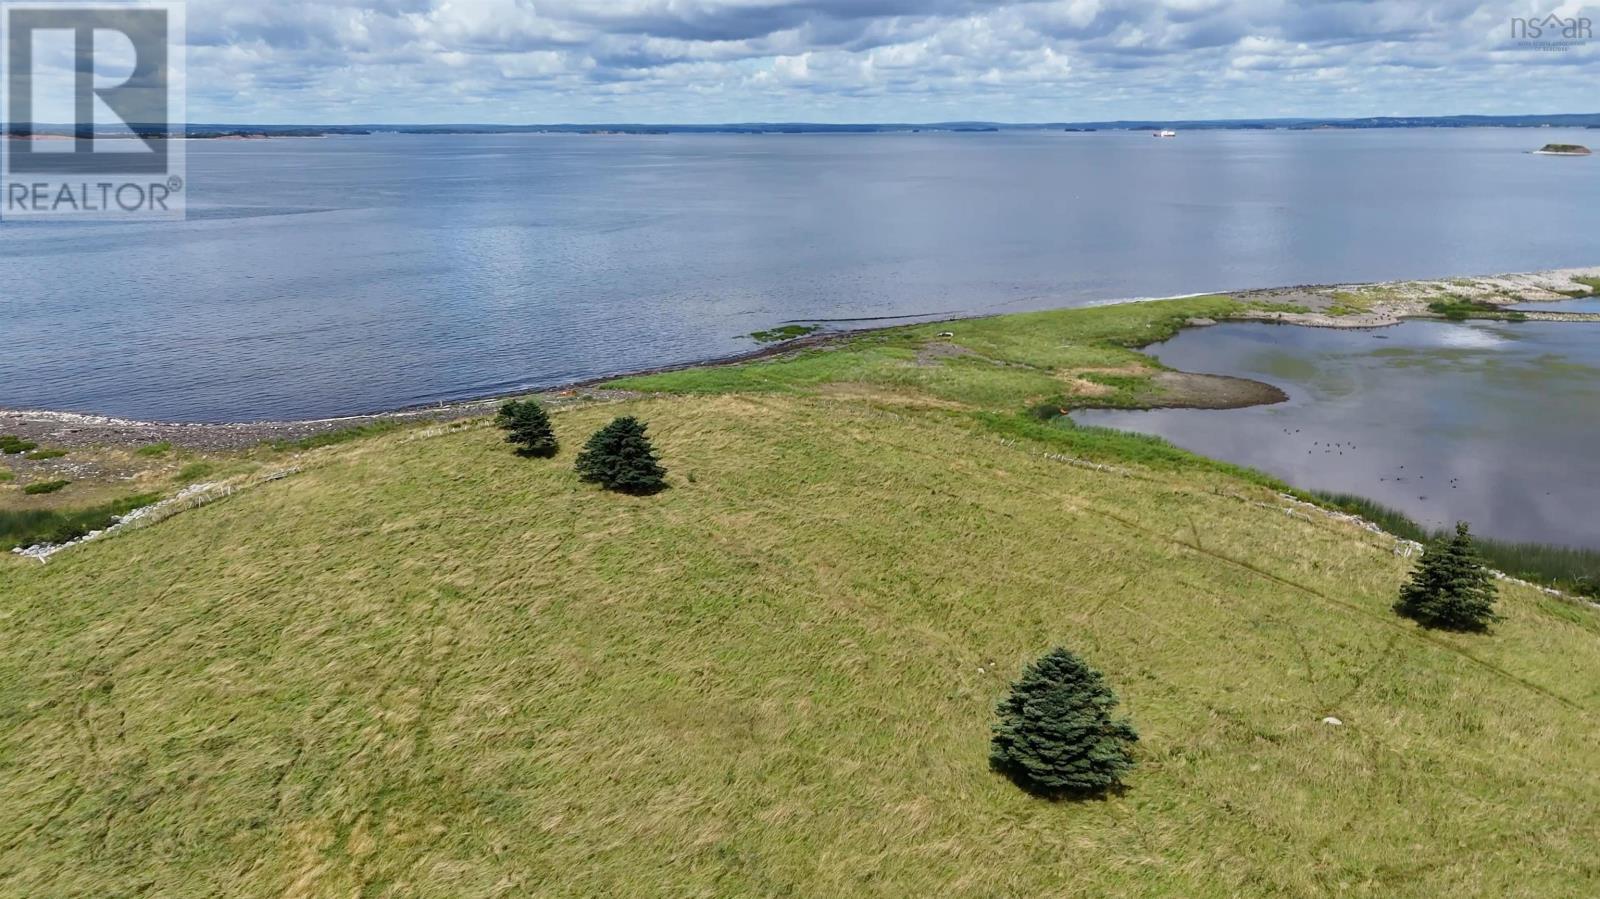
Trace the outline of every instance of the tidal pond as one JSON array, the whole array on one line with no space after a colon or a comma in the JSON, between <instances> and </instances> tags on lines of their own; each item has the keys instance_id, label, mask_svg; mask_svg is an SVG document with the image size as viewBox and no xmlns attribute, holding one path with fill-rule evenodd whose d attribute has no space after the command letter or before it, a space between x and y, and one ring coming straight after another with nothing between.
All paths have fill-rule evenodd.
<instances>
[{"instance_id":1,"label":"tidal pond","mask_svg":"<svg viewBox=\"0 0 1600 899\"><path fill-rule=\"evenodd\" d=\"M1227 411L1173 410L1077 413L1075 421L1158 435L1192 451L1267 471L1298 487L1356 494L1396 508L1431 528L1467 519L1479 533L1501 539L1600 548L1600 325L1547 322L1507 323L1412 322L1389 328L1353 331L1239 323L1189 330L1149 351L1172 368L1258 379L1281 387L1291 398L1282 404Z\"/></svg>"}]
</instances>

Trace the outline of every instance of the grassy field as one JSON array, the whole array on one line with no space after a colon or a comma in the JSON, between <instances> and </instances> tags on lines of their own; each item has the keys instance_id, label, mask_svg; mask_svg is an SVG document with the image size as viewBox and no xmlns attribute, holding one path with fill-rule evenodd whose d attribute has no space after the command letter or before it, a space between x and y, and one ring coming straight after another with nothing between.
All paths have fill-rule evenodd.
<instances>
[{"instance_id":1,"label":"grassy field","mask_svg":"<svg viewBox=\"0 0 1600 899\"><path fill-rule=\"evenodd\" d=\"M487 422L400 429L299 453L296 474L39 564L0 563L0 893L9 896L1240 896L1567 896L1599 893L1600 620L1594 611L1520 587L1503 592L1504 620L1489 637L1432 634L1389 611L1409 565L1390 539L1282 504L1270 482L1142 438L1043 424L1020 412L1048 393L997 377L963 353L928 361L910 338L898 336L778 362L633 380L685 393L578 407L553 416L564 450L553 462L518 459ZM1030 798L985 765L993 706L1024 665L1055 644L1071 647L1105 672L1143 736L1128 791L1103 801L1057 804ZM1033 377L1127 363L1108 324L1080 343L1081 321L1059 315L956 325L958 344ZM579 482L570 465L583 437L619 413L649 421L673 488L646 500L604 493ZM1130 327L1160 328L1186 309L1142 311Z\"/></svg>"}]
</instances>

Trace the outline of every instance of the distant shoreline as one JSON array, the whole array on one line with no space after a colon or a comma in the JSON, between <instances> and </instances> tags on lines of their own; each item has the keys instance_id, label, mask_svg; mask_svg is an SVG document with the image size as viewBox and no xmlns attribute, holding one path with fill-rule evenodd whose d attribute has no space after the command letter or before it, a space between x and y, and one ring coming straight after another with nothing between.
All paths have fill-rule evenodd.
<instances>
[{"instance_id":1,"label":"distant shoreline","mask_svg":"<svg viewBox=\"0 0 1600 899\"><path fill-rule=\"evenodd\" d=\"M1298 117L1173 120L1116 120L1073 122L1014 123L983 121L952 121L921 123L862 123L762 122L694 124L627 123L442 124L438 125L353 123L334 125L237 123L189 123L190 139L362 136L395 134L426 135L580 134L593 136L695 134L858 134L926 132L960 134L1055 132L1077 133L1166 130L1189 131L1224 130L1310 131L1337 130L1500 128L1545 128L1600 129L1600 112L1590 113L1510 115L1493 116L1471 115L1350 117ZM72 137L74 127L58 123L40 123L33 128L44 136ZM13 130L0 125L0 133L13 137Z\"/></svg>"}]
</instances>

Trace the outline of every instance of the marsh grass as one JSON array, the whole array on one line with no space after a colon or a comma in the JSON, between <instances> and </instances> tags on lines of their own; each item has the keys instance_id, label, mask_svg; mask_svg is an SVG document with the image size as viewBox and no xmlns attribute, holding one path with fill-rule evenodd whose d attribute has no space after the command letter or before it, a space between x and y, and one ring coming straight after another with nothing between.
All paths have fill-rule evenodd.
<instances>
[{"instance_id":1,"label":"marsh grass","mask_svg":"<svg viewBox=\"0 0 1600 899\"><path fill-rule=\"evenodd\" d=\"M1600 581L1600 551L1550 544L1501 541L1474 535L1474 542L1480 554L1496 569L1513 576L1565 590L1589 595ZM1316 501L1325 506L1363 518L1402 538L1425 543L1453 533L1453 529L1430 531L1401 512L1376 501L1346 493L1317 492L1312 494Z\"/></svg>"},{"instance_id":2,"label":"marsh grass","mask_svg":"<svg viewBox=\"0 0 1600 899\"><path fill-rule=\"evenodd\" d=\"M733 392L810 393L841 383L918 393L975 408L1020 410L1062 395L1063 379L1078 377L1110 387L1110 394L1092 399L1097 405L1135 407L1151 403L1150 374L1160 369L1159 363L1135 350L1174 336L1190 318L1224 319L1248 307L1230 297L1214 296L1022 314L1002 317L895 328L841 339L838 344L759 361L624 378L607 386L646 392L708 394ZM1079 407L1089 404L1087 399L1064 397L1060 406Z\"/></svg>"},{"instance_id":3,"label":"marsh grass","mask_svg":"<svg viewBox=\"0 0 1600 899\"><path fill-rule=\"evenodd\" d=\"M1527 314L1514 310L1508 310L1493 304L1470 299L1457 295L1451 294L1429 303L1428 307L1429 311L1452 321L1479 320L1492 320L1516 322L1527 321Z\"/></svg>"},{"instance_id":4,"label":"marsh grass","mask_svg":"<svg viewBox=\"0 0 1600 899\"><path fill-rule=\"evenodd\" d=\"M1129 463L1168 473L1209 471L1219 473L1280 492L1288 492L1291 488L1276 479L1259 471L1198 455L1155 436L1105 427L1078 425L1066 416L1048 414L1052 409L1047 406L1029 413L1009 416L993 413L977 413L975 418L987 428L1006 437L1025 439L1053 446L1059 451L1093 462L1108 464Z\"/></svg>"}]
</instances>

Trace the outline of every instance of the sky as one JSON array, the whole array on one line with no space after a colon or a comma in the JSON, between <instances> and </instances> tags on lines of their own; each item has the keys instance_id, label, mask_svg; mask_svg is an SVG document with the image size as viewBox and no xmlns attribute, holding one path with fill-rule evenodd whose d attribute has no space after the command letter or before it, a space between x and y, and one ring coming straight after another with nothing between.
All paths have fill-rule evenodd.
<instances>
[{"instance_id":1,"label":"sky","mask_svg":"<svg viewBox=\"0 0 1600 899\"><path fill-rule=\"evenodd\" d=\"M1540 39L1514 34L1513 18L1600 18L1600 6L1530 2L1357 2L1346 0L550 0L188 0L189 120L198 122L325 123L618 123L1039 121L1582 112L1600 112L1600 42L1593 34L1564 49L1548 25Z\"/></svg>"}]
</instances>

